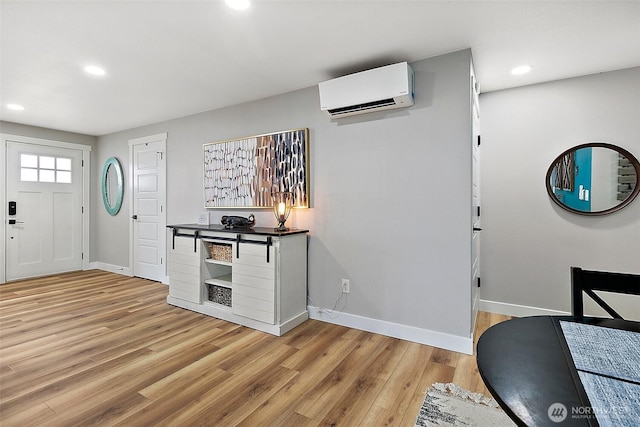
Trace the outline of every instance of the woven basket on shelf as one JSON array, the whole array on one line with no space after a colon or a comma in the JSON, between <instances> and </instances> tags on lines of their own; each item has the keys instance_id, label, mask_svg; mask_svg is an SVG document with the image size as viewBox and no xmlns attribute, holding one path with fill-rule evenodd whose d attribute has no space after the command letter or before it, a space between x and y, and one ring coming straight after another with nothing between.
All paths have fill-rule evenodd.
<instances>
[{"instance_id":1,"label":"woven basket on shelf","mask_svg":"<svg viewBox=\"0 0 640 427\"><path fill-rule=\"evenodd\" d=\"M211 259L219 261L228 262L232 262L232 252L231 245L221 244L209 244L209 250Z\"/></svg>"},{"instance_id":2,"label":"woven basket on shelf","mask_svg":"<svg viewBox=\"0 0 640 427\"><path fill-rule=\"evenodd\" d=\"M208 284L208 300L225 306L232 307L232 293L231 289L219 286L212 284Z\"/></svg>"}]
</instances>

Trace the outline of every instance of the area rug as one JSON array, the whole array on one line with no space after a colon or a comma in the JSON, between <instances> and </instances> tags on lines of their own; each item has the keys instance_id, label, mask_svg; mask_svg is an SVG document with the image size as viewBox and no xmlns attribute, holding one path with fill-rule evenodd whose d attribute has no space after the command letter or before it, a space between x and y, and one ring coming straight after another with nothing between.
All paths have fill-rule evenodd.
<instances>
[{"instance_id":1,"label":"area rug","mask_svg":"<svg viewBox=\"0 0 640 427\"><path fill-rule=\"evenodd\" d=\"M478 393L471 392L451 383L434 383L427 391L424 402L419 412L415 425L417 427L448 426L471 426L494 427L506 427L515 425L499 407L495 400Z\"/></svg>"}]
</instances>

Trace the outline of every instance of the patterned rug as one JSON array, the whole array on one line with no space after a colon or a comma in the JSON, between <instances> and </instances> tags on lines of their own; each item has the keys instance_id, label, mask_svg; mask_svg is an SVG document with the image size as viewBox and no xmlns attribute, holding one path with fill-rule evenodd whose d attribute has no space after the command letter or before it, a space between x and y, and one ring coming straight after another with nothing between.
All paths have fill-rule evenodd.
<instances>
[{"instance_id":1,"label":"patterned rug","mask_svg":"<svg viewBox=\"0 0 640 427\"><path fill-rule=\"evenodd\" d=\"M471 426L494 427L506 427L515 425L499 407L495 400L478 393L474 393L451 383L435 383L427 391L424 402L419 412L415 425L417 427L446 426Z\"/></svg>"}]
</instances>

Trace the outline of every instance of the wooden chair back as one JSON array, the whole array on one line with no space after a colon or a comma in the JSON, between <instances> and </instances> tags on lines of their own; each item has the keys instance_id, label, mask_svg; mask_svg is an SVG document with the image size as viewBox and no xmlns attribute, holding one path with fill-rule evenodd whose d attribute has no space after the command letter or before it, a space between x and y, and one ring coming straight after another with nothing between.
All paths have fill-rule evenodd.
<instances>
[{"instance_id":1,"label":"wooden chair back","mask_svg":"<svg viewBox=\"0 0 640 427\"><path fill-rule=\"evenodd\" d=\"M593 291L602 291L627 294L640 295L640 275L597 271L584 270L579 267L571 267L572 299L572 316L580 318L584 317L583 293L590 297L610 315L614 318L622 319L622 317Z\"/></svg>"}]
</instances>

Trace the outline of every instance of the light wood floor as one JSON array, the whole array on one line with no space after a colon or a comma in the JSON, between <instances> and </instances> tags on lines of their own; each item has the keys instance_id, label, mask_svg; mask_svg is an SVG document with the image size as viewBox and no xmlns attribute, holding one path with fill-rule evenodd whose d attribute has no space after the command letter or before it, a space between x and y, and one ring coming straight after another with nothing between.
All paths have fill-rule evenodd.
<instances>
[{"instance_id":1,"label":"light wood floor","mask_svg":"<svg viewBox=\"0 0 640 427\"><path fill-rule=\"evenodd\" d=\"M280 338L168 305L166 299L168 287L156 282L94 270L0 284L0 426L69 426L73 425L180 426L208 425L285 426L325 425L330 426L412 426L427 389L433 382L453 382L465 388L488 394L477 371L475 357L317 321L312 319ZM478 320L477 335L493 324L505 320L505 316L481 313Z\"/></svg>"}]
</instances>

